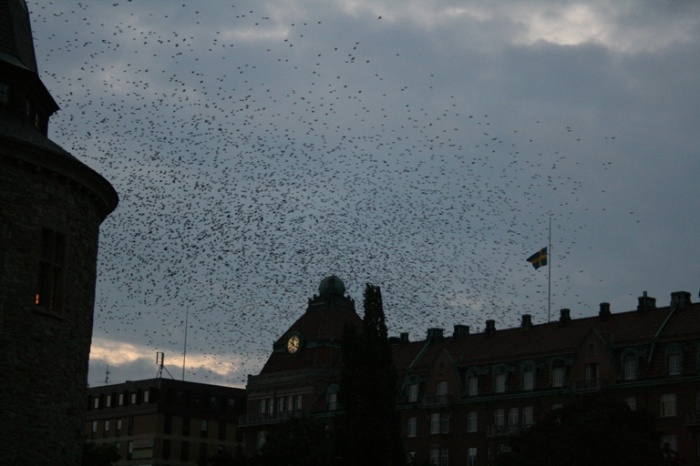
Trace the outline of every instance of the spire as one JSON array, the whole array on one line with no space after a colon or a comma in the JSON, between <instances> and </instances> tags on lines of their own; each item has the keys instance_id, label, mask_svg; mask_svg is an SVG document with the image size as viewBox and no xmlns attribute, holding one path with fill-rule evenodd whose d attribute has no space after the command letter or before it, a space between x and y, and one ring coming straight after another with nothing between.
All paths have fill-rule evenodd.
<instances>
[{"instance_id":1,"label":"spire","mask_svg":"<svg viewBox=\"0 0 700 466\"><path fill-rule=\"evenodd\" d=\"M0 0L0 115L4 127L13 127L12 132L17 136L24 131L16 125L33 127L46 137L48 133L48 119L59 107L39 77L32 35L28 9L24 0ZM34 139L31 135L22 139Z\"/></svg>"},{"instance_id":2,"label":"spire","mask_svg":"<svg viewBox=\"0 0 700 466\"><path fill-rule=\"evenodd\" d=\"M0 0L0 60L14 64L16 66L20 66L38 74L38 71L32 36L28 9L24 0Z\"/></svg>"}]
</instances>

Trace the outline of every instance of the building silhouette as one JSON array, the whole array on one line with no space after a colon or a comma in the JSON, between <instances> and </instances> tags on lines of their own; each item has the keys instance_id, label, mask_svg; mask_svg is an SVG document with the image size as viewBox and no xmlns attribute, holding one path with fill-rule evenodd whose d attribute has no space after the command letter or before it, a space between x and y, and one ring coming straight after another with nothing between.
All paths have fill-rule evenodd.
<instances>
[{"instance_id":1,"label":"building silhouette","mask_svg":"<svg viewBox=\"0 0 700 466\"><path fill-rule=\"evenodd\" d=\"M307 310L273 344L273 351L258 375L249 376L246 388L247 402L247 415L241 419L240 427L244 434L246 455L254 456L265 441L266 435L278 425L292 417L313 416L327 419L330 427L338 407L337 401L338 383L340 374L343 331L346 325L361 326L361 318L356 314L354 301L345 294L345 286L341 279L333 275L321 280L318 294L309 300Z\"/></svg>"},{"instance_id":2,"label":"building silhouette","mask_svg":"<svg viewBox=\"0 0 700 466\"><path fill-rule=\"evenodd\" d=\"M0 0L0 365L2 372L0 383L0 465L74 465L80 462L88 362L92 331L99 226L107 215L115 209L118 199L116 192L104 178L47 138L49 118L59 108L39 77L32 38L28 9L23 0Z\"/></svg>"},{"instance_id":3,"label":"building silhouette","mask_svg":"<svg viewBox=\"0 0 700 466\"><path fill-rule=\"evenodd\" d=\"M629 408L649 411L656 417L658 430L662 433L661 441L677 452L684 464L697 464L700 457L700 305L691 303L689 292L674 292L668 306L656 308L656 300L645 294L639 298L636 311L612 313L608 303L601 303L597 316L573 319L568 309L562 309L557 322L534 324L530 315L524 315L518 328L497 329L494 320L487 320L483 331L471 333L469 327L456 324L451 337L443 336L443 329L429 329L425 340L411 343L405 334L394 346L394 361L401 378L399 410L405 447L419 462L429 460L440 466L455 465L483 465L508 448L509 436L535 424L553 410L584 396L602 396L610 400L628 403Z\"/></svg>"},{"instance_id":4,"label":"building silhouette","mask_svg":"<svg viewBox=\"0 0 700 466\"><path fill-rule=\"evenodd\" d=\"M688 292L674 292L668 305L657 308L655 299L644 294L633 311L613 313L608 303L601 303L597 316L574 319L569 309L561 309L558 321L536 324L530 315L523 315L520 327L498 329L494 320L486 320L484 329L475 333L466 325L456 324L450 337L440 328L429 328L424 339L411 342L407 332L390 339L398 380L398 407L405 450L418 465L431 461L437 466L486 465L507 448L509 437L538 422L553 410L584 396L602 396L654 414L663 441L687 464L696 464L700 457L700 304L692 303ZM248 456L254 456L271 430L292 416L309 416L327 420L329 427L339 409L337 398L343 325L361 323L351 299L344 295L345 287L337 276L324 279L305 313L274 342L271 355L259 375L249 376L247 388L247 414L241 421ZM390 322L392 310L385 311Z\"/></svg>"},{"instance_id":5,"label":"building silhouette","mask_svg":"<svg viewBox=\"0 0 700 466\"><path fill-rule=\"evenodd\" d=\"M159 378L89 388L88 409L85 421L85 437L97 444L115 445L121 459L117 464L121 466L134 465L196 465L224 450L232 455L241 449L242 439L237 429L238 419L245 414L245 390L236 388Z\"/></svg>"}]
</instances>

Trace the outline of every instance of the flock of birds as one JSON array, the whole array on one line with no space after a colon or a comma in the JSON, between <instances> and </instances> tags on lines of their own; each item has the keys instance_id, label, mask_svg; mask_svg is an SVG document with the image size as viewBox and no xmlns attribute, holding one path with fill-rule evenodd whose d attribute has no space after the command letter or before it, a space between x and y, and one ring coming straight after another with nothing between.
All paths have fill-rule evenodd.
<instances>
[{"instance_id":1,"label":"flock of birds","mask_svg":"<svg viewBox=\"0 0 700 466\"><path fill-rule=\"evenodd\" d=\"M184 320L188 313L188 353L208 354L218 367L189 367L189 378L211 381L228 372L228 383L242 384L246 373L257 373L275 340L302 312L324 275L341 276L361 313L362 290L367 281L381 285L391 333L407 331L419 339L427 327L469 324L478 329L489 318L504 326L514 325L523 313L532 313L539 322L546 320L546 276L524 260L547 243L547 220L551 213L556 236L567 240L555 244L555 268L564 263L584 224L577 215L586 186L576 173L590 144L614 144L612 136L590 135L573 122L534 116L498 101L490 113L471 85L453 74L455 66L422 65L411 49L427 45L401 43L395 37L397 25L379 15L337 19L323 11L297 22L251 7L217 4L221 27L199 3L86 2L69 7L55 2L29 2L42 79L63 109L51 119L50 137L112 182L121 197L118 209L102 224L95 336L142 344L154 350L178 354L182 351ZM555 274L555 297L572 306L579 298L571 289L569 276Z\"/></svg>"}]
</instances>

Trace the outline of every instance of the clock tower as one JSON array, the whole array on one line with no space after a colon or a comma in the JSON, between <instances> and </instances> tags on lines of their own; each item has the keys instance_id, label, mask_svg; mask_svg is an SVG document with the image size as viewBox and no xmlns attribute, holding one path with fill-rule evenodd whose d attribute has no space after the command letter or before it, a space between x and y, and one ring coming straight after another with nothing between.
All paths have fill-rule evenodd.
<instances>
[{"instance_id":1,"label":"clock tower","mask_svg":"<svg viewBox=\"0 0 700 466\"><path fill-rule=\"evenodd\" d=\"M250 375L247 384L247 416L240 426L245 433L246 454L252 457L263 444L267 433L280 423L297 416L331 417L336 408L339 375L341 367L342 341L343 332L346 325L361 326L362 320L356 313L354 300L345 294L345 285L338 276L332 275L321 280L318 294L309 299L307 311L283 333L273 344L273 351L260 373L256 376Z\"/></svg>"}]
</instances>

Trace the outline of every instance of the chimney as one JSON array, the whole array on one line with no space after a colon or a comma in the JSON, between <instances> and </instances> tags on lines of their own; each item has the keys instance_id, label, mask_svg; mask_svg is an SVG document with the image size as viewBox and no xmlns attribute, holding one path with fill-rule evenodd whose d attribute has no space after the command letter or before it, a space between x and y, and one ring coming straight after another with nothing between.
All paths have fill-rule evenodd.
<instances>
[{"instance_id":1,"label":"chimney","mask_svg":"<svg viewBox=\"0 0 700 466\"><path fill-rule=\"evenodd\" d=\"M454 324L453 338L459 338L468 335L470 332L470 327L466 325L462 325L456 324L455 326Z\"/></svg>"},{"instance_id":2,"label":"chimney","mask_svg":"<svg viewBox=\"0 0 700 466\"><path fill-rule=\"evenodd\" d=\"M638 304L637 311L642 312L647 310L656 309L656 299L652 297L647 296L647 292L644 291L642 296L638 298Z\"/></svg>"},{"instance_id":3,"label":"chimney","mask_svg":"<svg viewBox=\"0 0 700 466\"><path fill-rule=\"evenodd\" d=\"M495 325L495 320L489 319L490 320L486 320L486 325L485 332L487 336L490 336L494 334L496 330Z\"/></svg>"},{"instance_id":4,"label":"chimney","mask_svg":"<svg viewBox=\"0 0 700 466\"><path fill-rule=\"evenodd\" d=\"M676 308L681 309L691 303L690 298L690 293L683 291L676 292L671 292L671 306Z\"/></svg>"},{"instance_id":5,"label":"chimney","mask_svg":"<svg viewBox=\"0 0 700 466\"><path fill-rule=\"evenodd\" d=\"M532 316L529 314L523 314L521 318L521 329L524 330L529 330L532 326Z\"/></svg>"},{"instance_id":6,"label":"chimney","mask_svg":"<svg viewBox=\"0 0 700 466\"><path fill-rule=\"evenodd\" d=\"M407 332L401 332L400 335L400 343L403 344L409 343L409 333Z\"/></svg>"},{"instance_id":7,"label":"chimney","mask_svg":"<svg viewBox=\"0 0 700 466\"><path fill-rule=\"evenodd\" d=\"M600 306L599 317L601 321L606 321L611 316L610 305L609 303L605 302L601 303L600 302Z\"/></svg>"},{"instance_id":8,"label":"chimney","mask_svg":"<svg viewBox=\"0 0 700 466\"><path fill-rule=\"evenodd\" d=\"M562 308L560 311L560 315L559 324L563 325L571 321L570 313L570 309L566 308Z\"/></svg>"},{"instance_id":9,"label":"chimney","mask_svg":"<svg viewBox=\"0 0 700 466\"><path fill-rule=\"evenodd\" d=\"M434 342L443 338L443 329L441 328L428 328L427 338L430 342Z\"/></svg>"}]
</instances>

